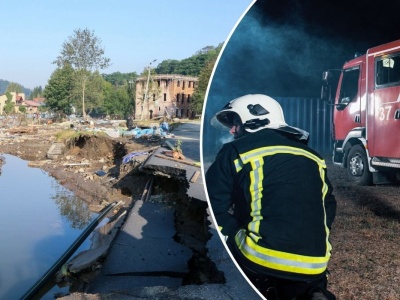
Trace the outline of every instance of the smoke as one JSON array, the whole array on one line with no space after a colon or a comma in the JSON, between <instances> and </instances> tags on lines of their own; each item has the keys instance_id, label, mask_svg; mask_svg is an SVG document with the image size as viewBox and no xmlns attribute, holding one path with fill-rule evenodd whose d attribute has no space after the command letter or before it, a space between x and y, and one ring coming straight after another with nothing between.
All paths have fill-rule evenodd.
<instances>
[{"instance_id":1,"label":"smoke","mask_svg":"<svg viewBox=\"0 0 400 300\"><path fill-rule=\"evenodd\" d=\"M221 55L211 81L203 119L203 154L208 157L214 157L221 146L217 142L222 135L210 126L211 117L228 102L243 95L259 93L278 98L285 97L320 98L322 71L332 68L341 68L344 62L351 59L357 51L363 53L369 48L399 38L397 30L400 20L396 15L400 7L400 1L383 0L378 3L372 0L351 2L342 0L329 2L323 1L286 1L271 0L267 1L257 1L239 23ZM368 5L369 9L359 13L360 5Z\"/></svg>"},{"instance_id":2,"label":"smoke","mask_svg":"<svg viewBox=\"0 0 400 300\"><path fill-rule=\"evenodd\" d=\"M221 137L222 133L210 126L211 119L225 104L234 99L243 95L260 93L275 97L301 97L318 98L320 93L321 79L322 72L326 69L334 67L340 68L343 60L332 66L332 57L342 57L345 52L345 47L338 47L339 43L334 40L329 41L322 36L314 36L307 33L304 26L299 23L295 26L290 24L284 24L278 25L274 23L265 21L257 7L253 7L240 22L227 44L219 60L212 79L204 112L203 139L203 149L204 157L213 158L225 140Z\"/></svg>"}]
</instances>

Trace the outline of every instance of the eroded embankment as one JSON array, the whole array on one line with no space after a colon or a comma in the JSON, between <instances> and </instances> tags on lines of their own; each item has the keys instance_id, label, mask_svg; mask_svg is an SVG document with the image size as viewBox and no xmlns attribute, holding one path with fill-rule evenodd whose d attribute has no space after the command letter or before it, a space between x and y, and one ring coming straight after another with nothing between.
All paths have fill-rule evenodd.
<instances>
[{"instance_id":1,"label":"eroded embankment","mask_svg":"<svg viewBox=\"0 0 400 300\"><path fill-rule=\"evenodd\" d=\"M71 292L96 292L95 281L106 273L108 267L103 266L110 263L109 255L115 247L121 247L121 243L117 239L127 222L131 222L129 217L133 208L141 202L146 203L154 203L173 211L173 225L175 232L172 238L176 242L188 248L191 254L187 260L183 262L187 267L185 272L175 272L154 270L138 271L134 269L125 268L120 272L116 271L111 274L107 274L108 280L112 276L128 276L133 281L138 280L144 276L158 276L162 278L170 276L178 276L182 285L213 283L224 283L225 279L223 273L217 270L214 263L210 260L207 254L207 243L210 237L206 202L189 196L187 192L189 183L184 175L185 171L167 167L159 166L156 171L142 171L141 167L146 158L141 161L138 157L126 164L121 162L124 155L131 152L133 148L131 144L100 143L101 139L89 137L80 137L73 143L69 145L66 155L81 159L91 160L95 156L97 160L101 156L106 155L110 168L105 168L107 175L99 180L106 182L108 177L114 178L112 185L108 188L107 192L112 189L114 194L119 194L130 198L131 203L127 206L125 215L120 211L109 219L115 224L110 225L98 235L103 242L97 240L96 244L104 247L104 239L112 246L104 251L104 255L96 256L95 261L82 267L70 266L73 270L68 276L63 278L63 282L68 281ZM146 215L146 223L154 222L154 218ZM147 184L150 177L154 178L150 188ZM151 155L155 146L151 146L147 154ZM143 218L139 208L137 218ZM161 234L164 229L162 224L159 229ZM113 234L117 234L117 238L110 239ZM93 167L92 170L85 170L86 173L94 172ZM144 152L143 147L135 150ZM142 188L142 192L138 193L138 187ZM137 257L142 254L136 252ZM99 155L100 149L103 154Z\"/></svg>"}]
</instances>

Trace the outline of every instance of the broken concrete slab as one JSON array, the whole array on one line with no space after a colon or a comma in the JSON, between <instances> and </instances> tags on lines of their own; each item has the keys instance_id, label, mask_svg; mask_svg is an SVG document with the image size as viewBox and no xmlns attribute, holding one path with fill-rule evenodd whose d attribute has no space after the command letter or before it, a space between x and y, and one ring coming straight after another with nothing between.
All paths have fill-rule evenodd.
<instances>
[{"instance_id":1,"label":"broken concrete slab","mask_svg":"<svg viewBox=\"0 0 400 300\"><path fill-rule=\"evenodd\" d=\"M189 272L187 264L192 255L192 251L187 247L174 241L174 236L176 232L174 224L174 209L163 204L137 200L132 208L126 221L113 243L113 246L105 261L100 274L91 285L90 290L98 292L114 290L119 290L132 289L136 287L164 285L165 286L180 286L182 283L182 277Z\"/></svg>"},{"instance_id":2,"label":"broken concrete slab","mask_svg":"<svg viewBox=\"0 0 400 300\"><path fill-rule=\"evenodd\" d=\"M109 250L113 240L115 237L124 220L126 213L122 213L119 217L109 222L97 229L93 232L92 241L92 245L91 249L84 251L80 253L68 262L68 271L72 273L78 273L84 270L87 270L107 254Z\"/></svg>"},{"instance_id":3,"label":"broken concrete slab","mask_svg":"<svg viewBox=\"0 0 400 300\"><path fill-rule=\"evenodd\" d=\"M188 196L191 198L197 199L201 201L206 201L206 196L205 196L203 180L201 175L201 168L194 161L190 160L176 160L168 157L164 157L163 152L167 149L163 147L158 147L141 166L141 170L158 175L171 176L183 181L189 182L188 191Z\"/></svg>"},{"instance_id":4,"label":"broken concrete slab","mask_svg":"<svg viewBox=\"0 0 400 300\"><path fill-rule=\"evenodd\" d=\"M47 157L50 159L56 159L61 155L63 154L64 146L64 144L62 143L53 143L47 153Z\"/></svg>"}]
</instances>

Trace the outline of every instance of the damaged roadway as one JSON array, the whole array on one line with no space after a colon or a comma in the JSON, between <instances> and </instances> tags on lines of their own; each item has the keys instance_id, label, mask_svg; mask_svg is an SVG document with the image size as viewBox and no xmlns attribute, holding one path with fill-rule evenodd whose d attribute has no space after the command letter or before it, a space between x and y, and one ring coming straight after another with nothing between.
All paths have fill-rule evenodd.
<instances>
[{"instance_id":1,"label":"damaged roadway","mask_svg":"<svg viewBox=\"0 0 400 300\"><path fill-rule=\"evenodd\" d=\"M244 279L231 260L220 239L210 216L207 216L208 222L209 239L206 243L205 250L208 257L219 271L223 273L223 283L190 284L182 285L185 275L189 272L188 263L196 246L190 247L176 241L176 227L174 223L174 207L160 202L146 201L150 197L146 196L139 200L134 201L123 224L114 238L105 260L97 276L89 283L84 292L76 292L58 299L236 299L260 299L260 297ZM198 122L180 124L173 132L175 136L153 152L141 166L141 171L150 173L156 177L171 177L185 182L187 189L187 200L190 205L206 205L206 198L199 164L200 158L200 126ZM177 140L182 141L183 160L175 159L169 156L171 145L176 145ZM150 181L148 188L150 191L152 183Z\"/></svg>"}]
</instances>

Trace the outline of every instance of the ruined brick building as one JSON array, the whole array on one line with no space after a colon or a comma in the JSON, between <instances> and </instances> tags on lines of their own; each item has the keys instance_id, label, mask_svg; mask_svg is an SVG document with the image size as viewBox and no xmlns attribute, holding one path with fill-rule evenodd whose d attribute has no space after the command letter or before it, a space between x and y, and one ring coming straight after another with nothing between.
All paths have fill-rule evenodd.
<instances>
[{"instance_id":1,"label":"ruined brick building","mask_svg":"<svg viewBox=\"0 0 400 300\"><path fill-rule=\"evenodd\" d=\"M158 118L158 117L177 118L194 118L194 112L190 109L190 105L195 87L198 81L197 77L186 76L173 74L161 74L159 75L153 75L149 77L141 77L136 79L136 99L134 115L136 119L142 120Z\"/></svg>"}]
</instances>

